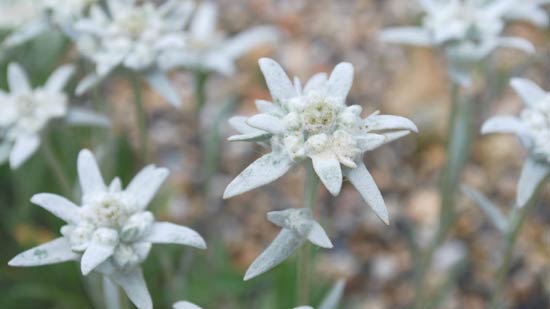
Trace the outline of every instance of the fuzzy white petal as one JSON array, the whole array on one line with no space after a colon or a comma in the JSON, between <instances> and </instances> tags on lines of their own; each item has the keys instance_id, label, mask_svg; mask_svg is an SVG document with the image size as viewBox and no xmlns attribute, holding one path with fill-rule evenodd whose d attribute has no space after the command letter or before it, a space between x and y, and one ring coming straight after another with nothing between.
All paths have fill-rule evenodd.
<instances>
[{"instance_id":1,"label":"fuzzy white petal","mask_svg":"<svg viewBox=\"0 0 550 309\"><path fill-rule=\"evenodd\" d=\"M341 300L344 290L345 286L345 282L342 278L336 282L328 293L323 299L321 303L318 308L319 309L334 309L338 308L338 305Z\"/></svg>"},{"instance_id":2,"label":"fuzzy white petal","mask_svg":"<svg viewBox=\"0 0 550 309\"><path fill-rule=\"evenodd\" d=\"M317 222L313 221L312 224L311 230L308 235L307 237L309 241L318 246L324 248L332 248L333 246L332 241L331 243L330 239L321 225Z\"/></svg>"},{"instance_id":3,"label":"fuzzy white petal","mask_svg":"<svg viewBox=\"0 0 550 309\"><path fill-rule=\"evenodd\" d=\"M238 195L276 180L285 174L293 165L293 163L287 155L280 153L269 153L256 160L244 170L229 184L225 190L223 197L225 199Z\"/></svg>"},{"instance_id":4,"label":"fuzzy white petal","mask_svg":"<svg viewBox=\"0 0 550 309\"><path fill-rule=\"evenodd\" d=\"M352 86L354 75L354 71L353 67L350 63L342 62L337 65L333 70L326 84L328 94L337 98L341 98L342 100L346 98Z\"/></svg>"},{"instance_id":5,"label":"fuzzy white petal","mask_svg":"<svg viewBox=\"0 0 550 309\"><path fill-rule=\"evenodd\" d=\"M363 162L358 162L356 169L345 168L344 171L346 176L352 184L358 191L366 203L372 208L375 213L384 223L389 224L389 216L382 196L373 178L367 169Z\"/></svg>"},{"instance_id":6,"label":"fuzzy white petal","mask_svg":"<svg viewBox=\"0 0 550 309\"><path fill-rule=\"evenodd\" d=\"M402 130L400 129L409 130L418 133L418 129L412 121L407 118L399 116L391 115L373 115L365 119L363 123L366 125L369 130Z\"/></svg>"},{"instance_id":7,"label":"fuzzy white petal","mask_svg":"<svg viewBox=\"0 0 550 309\"><path fill-rule=\"evenodd\" d=\"M261 58L259 61L260 68L263 74L272 97L275 103L288 99L293 98L297 96L296 90L293 85L288 76L279 64L273 60L268 58Z\"/></svg>"},{"instance_id":8,"label":"fuzzy white petal","mask_svg":"<svg viewBox=\"0 0 550 309\"><path fill-rule=\"evenodd\" d=\"M278 39L279 34L276 28L267 26L261 26L250 29L239 34L222 44L220 51L230 59L235 59L243 55L254 48L265 43L275 43Z\"/></svg>"},{"instance_id":9,"label":"fuzzy white petal","mask_svg":"<svg viewBox=\"0 0 550 309\"><path fill-rule=\"evenodd\" d=\"M103 77L100 76L95 74L89 74L80 81L77 86L75 91L76 95L80 96L87 92L94 87L99 84Z\"/></svg>"},{"instance_id":10,"label":"fuzzy white petal","mask_svg":"<svg viewBox=\"0 0 550 309\"><path fill-rule=\"evenodd\" d=\"M361 151L364 152L373 150L388 142L388 140L384 135L380 134L363 134L365 135L358 136L357 141L358 141L358 145ZM408 132L410 131L405 131Z\"/></svg>"},{"instance_id":11,"label":"fuzzy white petal","mask_svg":"<svg viewBox=\"0 0 550 309\"><path fill-rule=\"evenodd\" d=\"M202 309L202 308L194 304L187 301L179 301L173 304L173 309Z\"/></svg>"},{"instance_id":12,"label":"fuzzy white petal","mask_svg":"<svg viewBox=\"0 0 550 309\"><path fill-rule=\"evenodd\" d=\"M39 35L48 29L47 21L42 18L27 23L21 27L10 34L2 43L2 47L7 48L12 48L19 45L31 40Z\"/></svg>"},{"instance_id":13,"label":"fuzzy white petal","mask_svg":"<svg viewBox=\"0 0 550 309\"><path fill-rule=\"evenodd\" d=\"M17 94L22 93L29 93L32 89L27 76L22 66L16 63L10 63L8 66L8 83L11 93Z\"/></svg>"},{"instance_id":14,"label":"fuzzy white petal","mask_svg":"<svg viewBox=\"0 0 550 309\"><path fill-rule=\"evenodd\" d=\"M274 134L278 134L284 132L284 127L282 121L278 118L269 114L265 114L261 113L263 114L258 114L251 117L246 121L247 124L255 128Z\"/></svg>"},{"instance_id":15,"label":"fuzzy white petal","mask_svg":"<svg viewBox=\"0 0 550 309\"><path fill-rule=\"evenodd\" d=\"M44 87L49 91L54 92L61 92L67 83L70 78L75 72L75 67L72 65L64 65L57 69L56 69L48 79Z\"/></svg>"},{"instance_id":16,"label":"fuzzy white petal","mask_svg":"<svg viewBox=\"0 0 550 309\"><path fill-rule=\"evenodd\" d=\"M311 77L306 83L303 89L303 93L306 94L312 90L316 90L322 88L326 85L326 83L328 80L328 76L326 73L322 72L323 73L318 73Z\"/></svg>"},{"instance_id":17,"label":"fuzzy white petal","mask_svg":"<svg viewBox=\"0 0 550 309\"><path fill-rule=\"evenodd\" d=\"M215 3L211 1L204 1L198 8L196 12L190 28L192 34L195 38L208 40L207 39L215 33L218 11L217 7Z\"/></svg>"},{"instance_id":18,"label":"fuzzy white petal","mask_svg":"<svg viewBox=\"0 0 550 309\"><path fill-rule=\"evenodd\" d=\"M340 192L342 184L342 172L339 161L334 154L330 153L323 153L316 155L310 155L313 165L314 169L319 178L324 185L330 193L334 196L338 195Z\"/></svg>"},{"instance_id":19,"label":"fuzzy white petal","mask_svg":"<svg viewBox=\"0 0 550 309\"><path fill-rule=\"evenodd\" d=\"M105 192L107 189L100 171L95 158L93 154L87 149L82 149L78 155L77 166L78 174L81 187L84 196L85 195L100 192Z\"/></svg>"},{"instance_id":20,"label":"fuzzy white petal","mask_svg":"<svg viewBox=\"0 0 550 309\"><path fill-rule=\"evenodd\" d=\"M157 70L145 74L145 77L150 86L166 100L167 102L176 107L181 107L182 104L181 99L176 90L170 81L165 74Z\"/></svg>"},{"instance_id":21,"label":"fuzzy white petal","mask_svg":"<svg viewBox=\"0 0 550 309\"><path fill-rule=\"evenodd\" d=\"M104 115L91 110L77 107L71 107L68 111L65 120L68 123L74 125L96 126L99 127L110 127L111 125L110 119Z\"/></svg>"},{"instance_id":22,"label":"fuzzy white petal","mask_svg":"<svg viewBox=\"0 0 550 309\"><path fill-rule=\"evenodd\" d=\"M206 244L203 238L195 231L187 227L182 226L167 222L155 222L150 232L144 239L144 241L155 243L169 244L169 243L185 245L190 246L201 249L206 249Z\"/></svg>"},{"instance_id":23,"label":"fuzzy white petal","mask_svg":"<svg viewBox=\"0 0 550 309\"><path fill-rule=\"evenodd\" d=\"M132 180L129 184L125 191L126 192L132 194L136 199L141 209L145 209L151 201L167 177L169 173L168 169L164 168L158 168L153 165L149 165L141 170Z\"/></svg>"},{"instance_id":24,"label":"fuzzy white petal","mask_svg":"<svg viewBox=\"0 0 550 309\"><path fill-rule=\"evenodd\" d=\"M129 272L115 272L110 278L124 290L128 297L137 308L142 309L152 309L153 307L152 300L145 281L143 275L141 268L136 268Z\"/></svg>"},{"instance_id":25,"label":"fuzzy white petal","mask_svg":"<svg viewBox=\"0 0 550 309\"><path fill-rule=\"evenodd\" d=\"M293 254L299 246L305 242L304 238L297 236L297 234L288 229L283 229L272 242L254 261L247 270L244 277L245 281L249 280L270 270L282 262Z\"/></svg>"},{"instance_id":26,"label":"fuzzy white petal","mask_svg":"<svg viewBox=\"0 0 550 309\"><path fill-rule=\"evenodd\" d=\"M8 265L21 267L46 265L78 260L80 255L71 250L69 241L63 237L61 237L51 241L30 249L19 254L8 262Z\"/></svg>"},{"instance_id":27,"label":"fuzzy white petal","mask_svg":"<svg viewBox=\"0 0 550 309\"><path fill-rule=\"evenodd\" d=\"M512 87L521 98L526 105L532 107L543 101L544 98L547 94L542 88L533 82L527 79L521 78L513 78L510 83Z\"/></svg>"},{"instance_id":28,"label":"fuzzy white petal","mask_svg":"<svg viewBox=\"0 0 550 309\"><path fill-rule=\"evenodd\" d=\"M537 161L531 158L527 158L522 170L518 184L517 195L516 203L518 207L523 207L533 196L537 188L550 174L550 165L543 163Z\"/></svg>"},{"instance_id":29,"label":"fuzzy white petal","mask_svg":"<svg viewBox=\"0 0 550 309\"><path fill-rule=\"evenodd\" d=\"M29 157L35 153L38 148L40 144L40 137L36 135L31 135L29 136L21 136L17 138L13 147L11 151L9 160L10 162L10 166L12 169L16 169L22 165Z\"/></svg>"},{"instance_id":30,"label":"fuzzy white petal","mask_svg":"<svg viewBox=\"0 0 550 309\"><path fill-rule=\"evenodd\" d=\"M431 46L432 42L431 38L428 32L422 28L416 27L398 27L394 28L388 28L384 30L380 33L379 37L383 42L401 44L421 46Z\"/></svg>"},{"instance_id":31,"label":"fuzzy white petal","mask_svg":"<svg viewBox=\"0 0 550 309\"><path fill-rule=\"evenodd\" d=\"M517 118L512 116L496 116L487 120L483 125L481 129L481 134L496 133L513 133L521 136L528 134L529 131L525 124Z\"/></svg>"},{"instance_id":32,"label":"fuzzy white petal","mask_svg":"<svg viewBox=\"0 0 550 309\"><path fill-rule=\"evenodd\" d=\"M36 194L31 198L31 202L47 210L54 215L68 223L75 224L80 220L80 208L72 202L64 197L55 194L45 193L39 193L41 194Z\"/></svg>"},{"instance_id":33,"label":"fuzzy white petal","mask_svg":"<svg viewBox=\"0 0 550 309\"><path fill-rule=\"evenodd\" d=\"M533 54L537 51L536 50L533 44L529 41L525 39L516 37L499 37L498 40L497 44L502 47L516 49L524 52L528 54Z\"/></svg>"},{"instance_id":34,"label":"fuzzy white petal","mask_svg":"<svg viewBox=\"0 0 550 309\"><path fill-rule=\"evenodd\" d=\"M235 116L229 119L230 125L241 134L232 136L227 139L230 141L261 141L268 138L272 135L265 131L252 127L246 123L248 118L243 116Z\"/></svg>"},{"instance_id":35,"label":"fuzzy white petal","mask_svg":"<svg viewBox=\"0 0 550 309\"><path fill-rule=\"evenodd\" d=\"M83 275L87 275L99 265L105 261L113 255L115 249L116 243L103 243L98 241L92 240L85 251L82 257L81 262L81 271Z\"/></svg>"}]
</instances>

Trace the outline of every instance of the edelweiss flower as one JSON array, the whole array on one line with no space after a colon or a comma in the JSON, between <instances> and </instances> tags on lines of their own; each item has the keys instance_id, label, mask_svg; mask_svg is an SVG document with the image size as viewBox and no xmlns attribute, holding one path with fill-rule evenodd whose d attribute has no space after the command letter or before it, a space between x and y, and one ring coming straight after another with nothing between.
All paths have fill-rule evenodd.
<instances>
[{"instance_id":1,"label":"edelweiss flower","mask_svg":"<svg viewBox=\"0 0 550 309\"><path fill-rule=\"evenodd\" d=\"M32 4L35 14L30 18L24 22L11 34L3 41L3 47L8 48L16 46L26 42L32 39L42 33L57 28L61 30L71 38L74 33L74 23L84 16L91 4L99 1L97 0L37 0L35 1L26 1ZM16 17L22 19L21 15Z\"/></svg>"},{"instance_id":2,"label":"edelweiss flower","mask_svg":"<svg viewBox=\"0 0 550 309\"><path fill-rule=\"evenodd\" d=\"M181 104L180 99L168 80L158 65L161 58L170 51L180 49L185 46L185 34L183 28L187 21L192 8L191 2L185 1L169 0L157 8L151 1L139 4L134 0L125 1L115 0L108 0L108 14L98 5L92 6L89 18L85 18L78 21L75 26L77 33L75 41L81 53L94 62L96 66L95 72L81 81L77 88L77 95L85 92L104 78L112 71L119 66L144 74L150 85L155 89L170 103L177 106Z\"/></svg>"},{"instance_id":3,"label":"edelweiss flower","mask_svg":"<svg viewBox=\"0 0 550 309\"><path fill-rule=\"evenodd\" d=\"M200 235L189 228L166 222L155 222L153 214L146 209L168 174L168 170L151 165L146 167L135 176L126 189L122 189L120 180L116 177L108 187L105 183L92 153L83 149L78 156L78 173L83 195L80 207L61 196L45 193L34 195L30 200L68 223L61 228L62 237L21 253L9 262L9 266L33 266L53 264L69 261L80 261L82 274L86 275L92 271L96 271L104 275L122 287L132 302L139 308L152 308L152 302L144 280L140 265L147 257L153 243L172 243L186 245L202 249L206 249L206 244Z\"/></svg>"},{"instance_id":4,"label":"edelweiss flower","mask_svg":"<svg viewBox=\"0 0 550 309\"><path fill-rule=\"evenodd\" d=\"M518 49L528 53L534 53L534 47L530 42L524 39L515 37L505 37L500 36L505 26L503 16L512 9L515 1L507 0L484 1L476 0L445 0L441 1L429 0L418 0L426 13L421 27L401 27L385 29L381 34L381 39L386 42L425 46L438 46L443 47L451 66L450 75L457 82L464 84L469 84L469 73L471 65L487 56L498 46Z\"/></svg>"},{"instance_id":5,"label":"edelweiss flower","mask_svg":"<svg viewBox=\"0 0 550 309\"><path fill-rule=\"evenodd\" d=\"M211 1L204 1L197 10L191 23L185 48L180 50L174 50L161 59L161 63L162 67L168 69L180 66L186 67L195 70L208 72L213 71L227 75L232 75L235 71L235 60L250 50L263 43L276 41L278 33L274 28L265 26L252 28L231 38L225 38L225 34L220 32L216 31L216 26L218 11L216 4Z\"/></svg>"},{"instance_id":6,"label":"edelweiss flower","mask_svg":"<svg viewBox=\"0 0 550 309\"><path fill-rule=\"evenodd\" d=\"M278 179L294 166L307 159L311 159L316 173L331 194L338 195L342 185L342 177L346 176L376 213L384 222L388 223L388 214L382 197L373 179L362 161L362 154L408 134L412 131L417 132L416 126L408 119L396 116L373 114L364 119L360 117L362 109L359 105L345 106L345 100L353 82L353 66L348 63L341 63L336 66L329 79L324 72L313 76L302 89L300 81L296 78L293 85L281 67L272 59L262 58L259 63L274 102L258 100L256 104L261 113L249 118L239 117L231 119L231 124L242 134L230 137L230 141L271 141L272 152L260 158L248 167L229 184L224 193L225 199L248 191Z\"/></svg>"},{"instance_id":7,"label":"edelweiss flower","mask_svg":"<svg viewBox=\"0 0 550 309\"><path fill-rule=\"evenodd\" d=\"M274 211L267 214L268 220L277 225L283 228L282 230L269 246L260 254L247 270L244 279L246 281L272 269L294 253L307 239L314 244L323 248L332 248L333 246L322 226L314 220L310 209L304 208L298 209L289 209L282 211Z\"/></svg>"},{"instance_id":8,"label":"edelweiss flower","mask_svg":"<svg viewBox=\"0 0 550 309\"><path fill-rule=\"evenodd\" d=\"M544 179L550 175L550 92L546 92L533 82L526 79L515 78L511 80L511 85L527 107L521 113L519 118L508 116L497 116L486 121L481 130L482 134L491 133L512 133L517 134L525 148L529 151L529 156L526 160L519 180L517 198L516 202L518 207L523 207L532 196L539 185Z\"/></svg>"},{"instance_id":9,"label":"edelweiss flower","mask_svg":"<svg viewBox=\"0 0 550 309\"><path fill-rule=\"evenodd\" d=\"M543 8L543 5L550 4L550 0L525 0L521 1L516 1L509 9L505 14L505 18L513 20L522 20L527 21L539 27L548 27L550 24L549 16L548 15L548 11Z\"/></svg>"},{"instance_id":10,"label":"edelweiss flower","mask_svg":"<svg viewBox=\"0 0 550 309\"><path fill-rule=\"evenodd\" d=\"M16 169L25 162L39 147L41 138L40 134L52 119L65 117L69 122L75 123L99 125L108 125L108 121L103 117L88 111L68 108L69 97L62 91L74 71L73 65L66 65L58 68L49 78L44 86L32 89L27 77L22 67L14 62L8 65L8 83L10 90L9 94L0 90L0 163L4 163L9 158L11 168Z\"/></svg>"}]
</instances>

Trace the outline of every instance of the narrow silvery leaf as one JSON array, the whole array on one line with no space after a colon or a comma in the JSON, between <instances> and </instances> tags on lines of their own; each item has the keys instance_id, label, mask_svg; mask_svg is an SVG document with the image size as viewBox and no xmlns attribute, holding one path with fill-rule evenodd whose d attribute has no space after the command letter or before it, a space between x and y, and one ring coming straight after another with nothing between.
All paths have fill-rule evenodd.
<instances>
[{"instance_id":1,"label":"narrow silvery leaf","mask_svg":"<svg viewBox=\"0 0 550 309\"><path fill-rule=\"evenodd\" d=\"M67 199L61 196L55 194L45 193L39 193L41 194L36 194L31 198L31 202L38 205L47 210L59 218L63 220L68 223L76 224L80 219L80 208L76 205Z\"/></svg>"},{"instance_id":2,"label":"narrow silvery leaf","mask_svg":"<svg viewBox=\"0 0 550 309\"><path fill-rule=\"evenodd\" d=\"M342 99L346 98L352 86L354 75L354 70L351 64L346 62L342 62L337 65L333 70L326 84L328 94L331 96L337 97Z\"/></svg>"},{"instance_id":3,"label":"narrow silvery leaf","mask_svg":"<svg viewBox=\"0 0 550 309\"><path fill-rule=\"evenodd\" d=\"M389 216L382 196L375 182L363 162L358 162L358 167L354 169L346 168L344 169L345 175L350 181L352 184L358 191L364 200L373 210L376 214L384 223L389 224Z\"/></svg>"},{"instance_id":4,"label":"narrow silvery leaf","mask_svg":"<svg viewBox=\"0 0 550 309\"><path fill-rule=\"evenodd\" d=\"M172 105L179 108L182 104L181 100L177 92L170 81L163 72L156 70L149 73L145 75L146 79L151 87L158 93L168 102Z\"/></svg>"},{"instance_id":5,"label":"narrow silvery leaf","mask_svg":"<svg viewBox=\"0 0 550 309\"><path fill-rule=\"evenodd\" d=\"M526 105L532 107L536 106L540 102L542 102L547 93L535 83L527 79L521 78L513 78L510 83L512 87L521 98Z\"/></svg>"},{"instance_id":6,"label":"narrow silvery leaf","mask_svg":"<svg viewBox=\"0 0 550 309\"><path fill-rule=\"evenodd\" d=\"M231 59L235 59L243 55L247 52L260 45L266 43L274 43L278 40L279 34L278 30L276 28L267 26L259 26L242 32L222 44L220 51L227 57Z\"/></svg>"},{"instance_id":7,"label":"narrow silvery leaf","mask_svg":"<svg viewBox=\"0 0 550 309\"><path fill-rule=\"evenodd\" d=\"M85 149L81 150L78 156L77 165L78 174L83 195L99 192L103 192L107 189L98 166L96 161L92 153L89 150Z\"/></svg>"},{"instance_id":8,"label":"narrow silvery leaf","mask_svg":"<svg viewBox=\"0 0 550 309\"><path fill-rule=\"evenodd\" d=\"M305 239L300 237L295 233L288 229L283 229L272 242L256 259L247 270L244 279L246 281L251 279L270 270L282 262L294 253L297 248L304 243Z\"/></svg>"},{"instance_id":9,"label":"narrow silvery leaf","mask_svg":"<svg viewBox=\"0 0 550 309\"><path fill-rule=\"evenodd\" d=\"M31 86L29 82L26 74L22 66L16 63L10 63L8 67L8 84L11 92L16 94L23 93L27 93L31 91Z\"/></svg>"},{"instance_id":10,"label":"narrow silvery leaf","mask_svg":"<svg viewBox=\"0 0 550 309\"><path fill-rule=\"evenodd\" d=\"M56 69L48 79L44 87L49 91L54 92L58 92L62 91L65 86L72 75L74 74L75 68L73 65L64 65L57 69Z\"/></svg>"},{"instance_id":11,"label":"narrow silvery leaf","mask_svg":"<svg viewBox=\"0 0 550 309\"><path fill-rule=\"evenodd\" d=\"M176 302L173 306L173 309L202 309L202 308L194 304L187 301L178 301L180 302Z\"/></svg>"},{"instance_id":12,"label":"narrow silvery leaf","mask_svg":"<svg viewBox=\"0 0 550 309\"><path fill-rule=\"evenodd\" d=\"M9 35L2 43L2 47L7 48L11 48L24 43L31 40L43 32L48 28L46 19L39 19L34 21L33 21L26 24Z\"/></svg>"},{"instance_id":13,"label":"narrow silvery leaf","mask_svg":"<svg viewBox=\"0 0 550 309\"><path fill-rule=\"evenodd\" d=\"M80 96L87 92L101 81L102 77L99 76L95 74L90 74L83 78L78 84L75 91L76 95Z\"/></svg>"},{"instance_id":14,"label":"narrow silvery leaf","mask_svg":"<svg viewBox=\"0 0 550 309\"><path fill-rule=\"evenodd\" d=\"M505 232L507 227L507 220L501 212L499 208L488 199L481 193L468 186L462 186L462 191L482 210L489 219L494 226L501 232Z\"/></svg>"},{"instance_id":15,"label":"narrow silvery leaf","mask_svg":"<svg viewBox=\"0 0 550 309\"><path fill-rule=\"evenodd\" d=\"M251 117L246 121L247 124L255 128L274 134L278 134L284 132L284 127L282 121L278 118L274 116L267 114L258 114Z\"/></svg>"},{"instance_id":16,"label":"narrow silvery leaf","mask_svg":"<svg viewBox=\"0 0 550 309\"><path fill-rule=\"evenodd\" d=\"M267 139L271 137L271 133L253 127L247 124L247 117L241 116L236 116L229 119L230 125L241 134L232 136L227 139L230 141L261 141Z\"/></svg>"},{"instance_id":17,"label":"narrow silvery leaf","mask_svg":"<svg viewBox=\"0 0 550 309\"><path fill-rule=\"evenodd\" d=\"M410 134L411 131L407 130L397 130L399 131L395 131L383 133L381 135L385 136L385 140L384 144L389 143L396 140L401 138Z\"/></svg>"},{"instance_id":18,"label":"narrow silvery leaf","mask_svg":"<svg viewBox=\"0 0 550 309\"><path fill-rule=\"evenodd\" d=\"M37 266L53 264L69 261L75 261L79 259L80 255L72 251L68 240L63 237L61 237L51 241L30 249L19 254L7 263L11 266L27 267L25 266Z\"/></svg>"},{"instance_id":19,"label":"narrow silvery leaf","mask_svg":"<svg viewBox=\"0 0 550 309\"><path fill-rule=\"evenodd\" d=\"M318 308L319 309L337 309L342 297L344 291L345 285L345 280L341 279L336 282L328 293L324 298Z\"/></svg>"},{"instance_id":20,"label":"narrow silvery leaf","mask_svg":"<svg viewBox=\"0 0 550 309\"><path fill-rule=\"evenodd\" d=\"M226 199L251 190L276 180L285 174L294 164L286 154L272 152L259 158L239 174L227 187L222 198Z\"/></svg>"},{"instance_id":21,"label":"narrow silvery leaf","mask_svg":"<svg viewBox=\"0 0 550 309\"><path fill-rule=\"evenodd\" d=\"M104 127L106 128L111 126L110 119L106 116L90 110L82 108L74 107L70 107L65 117L65 121L70 124L75 125L80 125L93 126Z\"/></svg>"},{"instance_id":22,"label":"narrow silvery leaf","mask_svg":"<svg viewBox=\"0 0 550 309\"><path fill-rule=\"evenodd\" d=\"M201 249L206 249L206 244L203 238L195 231L189 228L171 223L167 222L155 222L149 234L145 236L144 241L149 242L155 243L174 244L178 244L190 246Z\"/></svg>"},{"instance_id":23,"label":"narrow silvery leaf","mask_svg":"<svg viewBox=\"0 0 550 309\"><path fill-rule=\"evenodd\" d=\"M366 118L363 123L366 125L368 130L409 130L418 133L418 129L414 123L410 120L404 117L391 115L374 115Z\"/></svg>"},{"instance_id":24,"label":"narrow silvery leaf","mask_svg":"<svg viewBox=\"0 0 550 309\"><path fill-rule=\"evenodd\" d=\"M432 45L432 41L428 32L422 28L416 27L398 27L394 28L388 28L381 32L379 37L383 42L392 43L412 45L423 46L428 46Z\"/></svg>"},{"instance_id":25,"label":"narrow silvery leaf","mask_svg":"<svg viewBox=\"0 0 550 309\"><path fill-rule=\"evenodd\" d=\"M513 133L519 135L524 135L529 134L529 130L522 121L515 117L511 116L496 116L487 120L483 125L481 129L481 134L496 133Z\"/></svg>"},{"instance_id":26,"label":"narrow silvery leaf","mask_svg":"<svg viewBox=\"0 0 550 309\"><path fill-rule=\"evenodd\" d=\"M310 156L313 164L314 169L319 178L324 185L330 193L334 196L338 195L340 192L342 184L342 172L340 164L336 156L331 153L321 153L323 154L314 155Z\"/></svg>"},{"instance_id":27,"label":"narrow silvery leaf","mask_svg":"<svg viewBox=\"0 0 550 309\"><path fill-rule=\"evenodd\" d=\"M525 39L517 37L502 37L498 39L498 45L502 47L511 48L519 50L524 52L528 54L533 54L537 51L536 50L533 44L529 41Z\"/></svg>"},{"instance_id":28,"label":"narrow silvery leaf","mask_svg":"<svg viewBox=\"0 0 550 309\"><path fill-rule=\"evenodd\" d=\"M278 103L278 102L286 100L297 96L296 90L287 75L278 63L271 59L267 58L261 58L259 61L260 68L263 74L270 92L274 101Z\"/></svg>"},{"instance_id":29,"label":"narrow silvery leaf","mask_svg":"<svg viewBox=\"0 0 550 309\"><path fill-rule=\"evenodd\" d=\"M158 168L153 165L149 165L141 170L132 180L129 184L125 191L131 194L136 197L138 203L141 209L145 209L155 195L162 184L168 176L169 172L167 168Z\"/></svg>"},{"instance_id":30,"label":"narrow silvery leaf","mask_svg":"<svg viewBox=\"0 0 550 309\"><path fill-rule=\"evenodd\" d=\"M35 153L38 148L40 144L40 137L36 135L32 135L28 136L22 136L17 138L9 156L10 166L12 169L16 169L20 167L29 157Z\"/></svg>"},{"instance_id":31,"label":"narrow silvery leaf","mask_svg":"<svg viewBox=\"0 0 550 309\"><path fill-rule=\"evenodd\" d=\"M325 231L322 226L318 223L314 221L312 223L311 230L308 235L307 237L309 241L318 246L323 248L327 248L329 249L333 247L333 245Z\"/></svg>"},{"instance_id":32,"label":"narrow silvery leaf","mask_svg":"<svg viewBox=\"0 0 550 309\"><path fill-rule=\"evenodd\" d=\"M133 270L128 272L115 272L110 278L124 290L128 297L137 308L142 309L152 309L153 307L152 300L145 281L143 275L141 268L138 267Z\"/></svg>"},{"instance_id":33,"label":"narrow silvery leaf","mask_svg":"<svg viewBox=\"0 0 550 309\"><path fill-rule=\"evenodd\" d=\"M191 24L191 33L195 38L203 40L208 40L214 34L215 30L218 11L215 3L209 1L205 1L198 7L195 13L195 16Z\"/></svg>"},{"instance_id":34,"label":"narrow silvery leaf","mask_svg":"<svg viewBox=\"0 0 550 309\"><path fill-rule=\"evenodd\" d=\"M524 164L520 177L518 184L517 195L516 202L518 207L523 207L534 195L536 190L539 186L550 174L550 165L545 163L539 162L532 158L527 158Z\"/></svg>"}]
</instances>

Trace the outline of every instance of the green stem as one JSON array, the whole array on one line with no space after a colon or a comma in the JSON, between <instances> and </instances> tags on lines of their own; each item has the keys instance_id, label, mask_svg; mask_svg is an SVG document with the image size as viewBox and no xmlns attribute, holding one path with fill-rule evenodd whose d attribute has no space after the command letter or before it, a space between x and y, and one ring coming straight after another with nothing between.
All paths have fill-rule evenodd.
<instances>
[{"instance_id":1,"label":"green stem","mask_svg":"<svg viewBox=\"0 0 550 309\"><path fill-rule=\"evenodd\" d=\"M42 146L41 148L44 156L49 166L53 172L58 181L62 191L65 196L69 198L73 195L71 183L69 179L63 169L62 165L56 155L50 142L49 136L45 136L43 140Z\"/></svg>"},{"instance_id":2,"label":"green stem","mask_svg":"<svg viewBox=\"0 0 550 309\"><path fill-rule=\"evenodd\" d=\"M197 115L199 115L206 103L207 98L206 93L206 86L209 75L207 72L201 71L197 71L195 75L195 93L196 107L196 111Z\"/></svg>"},{"instance_id":3,"label":"green stem","mask_svg":"<svg viewBox=\"0 0 550 309\"><path fill-rule=\"evenodd\" d=\"M531 199L528 204L521 208L514 211L508 225L505 235L505 245L503 251L503 260L495 276L495 284L490 303L490 308L496 309L504 307L502 294L510 268L513 259L514 249L521 230L526 219L527 215L536 203L535 194Z\"/></svg>"},{"instance_id":4,"label":"green stem","mask_svg":"<svg viewBox=\"0 0 550 309\"><path fill-rule=\"evenodd\" d=\"M135 111L136 120L138 125L140 150L142 159L146 162L148 159L148 143L147 120L147 116L146 111L144 107L142 95L142 91L141 84L139 79L135 73L129 73L131 81L134 99Z\"/></svg>"},{"instance_id":5,"label":"green stem","mask_svg":"<svg viewBox=\"0 0 550 309\"><path fill-rule=\"evenodd\" d=\"M307 241L302 247L298 256L297 277L297 284L298 294L297 296L298 306L303 305L308 305L309 303L311 286L311 246ZM315 203L316 196L319 180L314 170L311 161L306 164L306 174L304 198L304 207L313 210Z\"/></svg>"},{"instance_id":6,"label":"green stem","mask_svg":"<svg viewBox=\"0 0 550 309\"><path fill-rule=\"evenodd\" d=\"M453 85L451 93L451 107L449 125L447 152L447 162L442 175L442 179L440 191L441 195L441 203L438 228L435 234L420 260L416 269L415 280L415 308L425 308L425 294L426 290L425 285L426 277L432 261L435 250L439 247L454 224L456 219L455 204L455 195L460 179L461 174L467 159L471 144L472 128L471 103L469 99L465 100L460 100L460 89L458 85Z\"/></svg>"}]
</instances>

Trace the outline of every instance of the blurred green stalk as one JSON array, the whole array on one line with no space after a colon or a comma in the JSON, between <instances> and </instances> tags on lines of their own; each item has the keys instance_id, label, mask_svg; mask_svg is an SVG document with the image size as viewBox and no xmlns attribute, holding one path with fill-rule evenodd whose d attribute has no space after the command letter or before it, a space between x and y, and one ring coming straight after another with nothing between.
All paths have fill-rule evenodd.
<instances>
[{"instance_id":1,"label":"blurred green stalk","mask_svg":"<svg viewBox=\"0 0 550 309\"><path fill-rule=\"evenodd\" d=\"M471 98L466 98L461 101L460 86L453 83L451 94L451 107L449 124L446 165L443 171L440 190L441 198L441 203L438 228L428 247L420 258L415 277L415 308L422 309L426 307L426 277L432 263L434 253L441 244L456 220L455 203L455 196L460 179L461 174L467 160L471 145L473 129Z\"/></svg>"},{"instance_id":2,"label":"blurred green stalk","mask_svg":"<svg viewBox=\"0 0 550 309\"><path fill-rule=\"evenodd\" d=\"M147 120L147 116L143 101L142 94L142 90L140 81L137 75L133 72L129 72L132 89L134 98L134 102L136 115L136 120L138 125L139 135L140 155L144 163L148 161L148 143Z\"/></svg>"},{"instance_id":3,"label":"blurred green stalk","mask_svg":"<svg viewBox=\"0 0 550 309\"><path fill-rule=\"evenodd\" d=\"M47 132L44 136L41 148L45 159L58 181L62 192L64 195L70 198L72 197L73 193L71 182L64 171L62 165L59 160L54 151L50 140L51 138Z\"/></svg>"},{"instance_id":4,"label":"blurred green stalk","mask_svg":"<svg viewBox=\"0 0 550 309\"><path fill-rule=\"evenodd\" d=\"M298 291L297 296L297 305L308 305L310 300L311 280L311 247L310 243L306 241L300 250L298 257L297 274L297 287ZM312 162L308 161L306 164L306 174L304 196L304 207L312 210L313 211L319 180L313 168Z\"/></svg>"}]
</instances>

